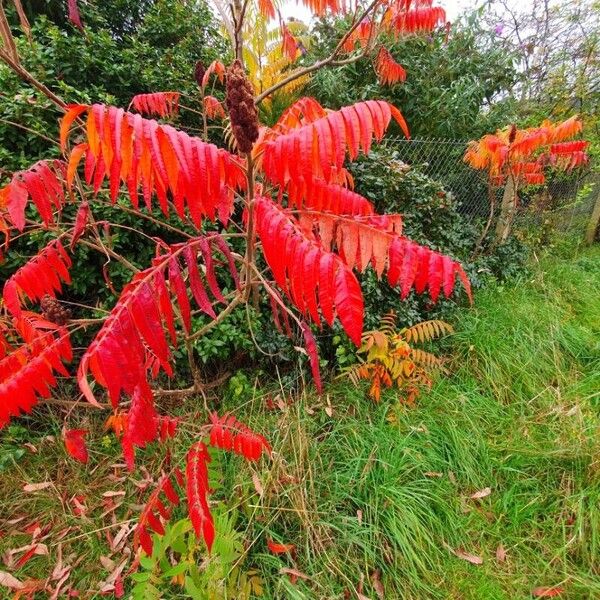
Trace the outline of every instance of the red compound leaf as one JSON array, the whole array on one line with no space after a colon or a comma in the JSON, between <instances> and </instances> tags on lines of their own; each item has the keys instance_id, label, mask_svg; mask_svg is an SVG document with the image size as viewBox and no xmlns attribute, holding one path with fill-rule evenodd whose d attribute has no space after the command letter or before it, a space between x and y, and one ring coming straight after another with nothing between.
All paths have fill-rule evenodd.
<instances>
[{"instance_id":1,"label":"red compound leaf","mask_svg":"<svg viewBox=\"0 0 600 600\"><path fill-rule=\"evenodd\" d=\"M178 113L180 96L180 92L154 92L156 93L140 94L133 97L131 104L139 113L150 116L156 115L162 118L171 117Z\"/></svg>"},{"instance_id":2,"label":"red compound leaf","mask_svg":"<svg viewBox=\"0 0 600 600\"><path fill-rule=\"evenodd\" d=\"M277 284L292 301L302 314L311 317L314 322L320 323L319 307L327 324L332 325L336 315L349 336L358 347L360 345L363 319L363 299L358 281L350 269L339 256L323 250L316 240L303 232L296 221L279 207L266 198L257 198L256 203L256 214L257 232L262 242L264 255Z\"/></svg>"},{"instance_id":3,"label":"red compound leaf","mask_svg":"<svg viewBox=\"0 0 600 600\"><path fill-rule=\"evenodd\" d=\"M32 201L36 208L44 225L48 226L54 224L54 212L62 210L65 200L64 189L65 163L57 160L41 160L28 169L14 174L10 183L0 190L0 209L6 207L7 215L12 224L21 232L25 226L25 211L28 201Z\"/></svg>"},{"instance_id":4,"label":"red compound leaf","mask_svg":"<svg viewBox=\"0 0 600 600\"><path fill-rule=\"evenodd\" d=\"M347 153L353 159L357 158L360 148L366 155L370 150L372 139L381 140L393 116L408 137L408 128L400 111L388 102L370 100L345 107L339 111L331 112L313 122L278 136L274 139L265 139L260 146L264 151L263 168L266 175L272 182L285 187L290 181L307 184L316 178L330 183L343 169L343 164Z\"/></svg>"},{"instance_id":5,"label":"red compound leaf","mask_svg":"<svg viewBox=\"0 0 600 600\"><path fill-rule=\"evenodd\" d=\"M167 335L174 345L177 340L174 305L178 305L185 329L189 329L191 321L191 306L188 294L188 285L199 308L211 316L215 316L213 301L223 302L224 298L218 286L212 253L217 251L232 259L227 262L235 282L238 278L227 243L216 234L207 237L193 238L188 242L169 247L168 251L158 256L151 267L136 274L130 283L124 288L118 301L82 358L78 370L78 380L81 389L88 401L97 403L87 378L90 372L96 381L107 390L114 407L118 405L122 393L132 396L136 388L146 388L149 377L156 377L159 367L172 376L171 357ZM201 275L198 265L201 256L204 263L205 274ZM183 276L186 269L188 275L187 284ZM209 299L208 288L216 300Z\"/></svg>"},{"instance_id":6,"label":"red compound leaf","mask_svg":"<svg viewBox=\"0 0 600 600\"><path fill-rule=\"evenodd\" d=\"M67 332L59 328L56 333L41 333L24 345L18 347L7 354L0 361L0 429L6 425L11 417L15 417L22 413L29 413L40 398L49 398L51 394L51 388L57 385L55 373L68 377L68 373L61 362L72 360L72 349Z\"/></svg>"},{"instance_id":7,"label":"red compound leaf","mask_svg":"<svg viewBox=\"0 0 600 600\"><path fill-rule=\"evenodd\" d=\"M246 184L244 174L238 159L226 151L167 125L115 108L97 104L92 106L70 106L61 126L61 140L63 147L66 142L70 125L76 117L85 113L87 142L77 147L76 162L85 156L85 178L97 193L105 178L108 178L112 202L116 202L121 185L126 184L132 205L138 209L140 186L146 207L152 210L152 195L156 194L160 208L165 215L169 214L168 192L170 193L178 216L187 222L187 212L198 229L205 217L213 221L218 217L225 224L232 214L235 189L242 189ZM69 174L74 173L77 165L70 163Z\"/></svg>"},{"instance_id":8,"label":"red compound leaf","mask_svg":"<svg viewBox=\"0 0 600 600\"><path fill-rule=\"evenodd\" d=\"M171 479L169 476L165 475L159 481L156 487L150 496L142 512L137 526L134 533L134 548L141 546L147 555L152 555L153 545L151 535L152 530L162 536L165 532L163 522L169 520L171 516L171 509L169 505L175 506L179 504L180 499ZM174 475L179 482L182 478L181 472L177 469Z\"/></svg>"},{"instance_id":9,"label":"red compound leaf","mask_svg":"<svg viewBox=\"0 0 600 600\"><path fill-rule=\"evenodd\" d=\"M379 52L376 60L375 67L379 80L382 85L392 85L398 82L405 82L407 75L405 69L398 63L394 59L390 52L386 48L382 47Z\"/></svg>"},{"instance_id":10,"label":"red compound leaf","mask_svg":"<svg viewBox=\"0 0 600 600\"><path fill-rule=\"evenodd\" d=\"M251 461L256 461L261 457L263 453L270 455L271 451L271 447L264 437L256 433L235 418L235 416L226 414L220 417L214 412L211 416L210 444L215 447L230 451L240 455Z\"/></svg>"},{"instance_id":11,"label":"red compound leaf","mask_svg":"<svg viewBox=\"0 0 600 600\"><path fill-rule=\"evenodd\" d=\"M204 538L209 554L211 550L215 535L214 521L208 503L207 497L209 492L207 463L212 462L206 446L203 442L197 442L188 451L186 463L186 485L188 505L188 509L197 539Z\"/></svg>"},{"instance_id":12,"label":"red compound leaf","mask_svg":"<svg viewBox=\"0 0 600 600\"><path fill-rule=\"evenodd\" d=\"M22 312L22 302L27 298L34 302L40 300L46 295L54 296L62 291L61 283L71 284L69 269L71 265L71 261L59 240L53 240L44 249L20 268L6 281L3 291L4 302L8 310L14 317L19 318Z\"/></svg>"}]
</instances>

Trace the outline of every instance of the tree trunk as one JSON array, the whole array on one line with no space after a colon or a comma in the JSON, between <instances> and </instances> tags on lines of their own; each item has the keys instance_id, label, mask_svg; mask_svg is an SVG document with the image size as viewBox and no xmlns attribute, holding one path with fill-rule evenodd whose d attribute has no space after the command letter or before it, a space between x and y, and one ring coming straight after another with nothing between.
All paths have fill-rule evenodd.
<instances>
[{"instance_id":1,"label":"tree trunk","mask_svg":"<svg viewBox=\"0 0 600 600\"><path fill-rule=\"evenodd\" d=\"M598 233L600 226L600 192L599 190L596 200L592 214L586 230L585 240L588 245L592 245L594 242Z\"/></svg>"},{"instance_id":2,"label":"tree trunk","mask_svg":"<svg viewBox=\"0 0 600 600\"><path fill-rule=\"evenodd\" d=\"M509 175L504 190L499 218L496 227L494 243L497 245L506 241L510 234L516 208L516 195L517 189L513 175Z\"/></svg>"}]
</instances>

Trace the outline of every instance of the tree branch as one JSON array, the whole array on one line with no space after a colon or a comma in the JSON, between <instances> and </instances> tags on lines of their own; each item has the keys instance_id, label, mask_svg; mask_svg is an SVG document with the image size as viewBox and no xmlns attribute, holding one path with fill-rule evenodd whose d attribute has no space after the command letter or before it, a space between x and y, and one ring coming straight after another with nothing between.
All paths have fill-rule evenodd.
<instances>
[{"instance_id":1,"label":"tree branch","mask_svg":"<svg viewBox=\"0 0 600 600\"><path fill-rule=\"evenodd\" d=\"M22 79L31 85L47 97L62 110L65 111L67 104L58 96L42 83L40 82L15 60L2 48L0 48L0 59L8 66Z\"/></svg>"},{"instance_id":2,"label":"tree branch","mask_svg":"<svg viewBox=\"0 0 600 600\"><path fill-rule=\"evenodd\" d=\"M367 53L369 45L358 55L354 57L340 61L335 60L342 49L345 42L359 26L363 19L367 17L371 12L375 10L382 0L373 0L370 4L341 39L334 50L328 57L309 66L294 72L286 78L267 89L255 98L255 104L259 104L263 100L272 94L295 80L329 65L334 66L340 66L353 63L364 57Z\"/></svg>"}]
</instances>

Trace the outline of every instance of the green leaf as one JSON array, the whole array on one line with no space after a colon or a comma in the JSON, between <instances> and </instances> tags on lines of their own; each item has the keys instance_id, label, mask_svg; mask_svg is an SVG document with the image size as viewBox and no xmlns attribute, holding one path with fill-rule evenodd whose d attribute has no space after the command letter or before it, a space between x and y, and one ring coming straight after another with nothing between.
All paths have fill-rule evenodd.
<instances>
[{"instance_id":1,"label":"green leaf","mask_svg":"<svg viewBox=\"0 0 600 600\"><path fill-rule=\"evenodd\" d=\"M155 565L155 560L151 557L145 556L141 556L140 559L140 563L143 568L147 570L153 570Z\"/></svg>"},{"instance_id":2,"label":"green leaf","mask_svg":"<svg viewBox=\"0 0 600 600\"><path fill-rule=\"evenodd\" d=\"M174 577L181 574L185 572L189 569L190 563L187 561L181 561L181 562L164 572L163 577L168 578Z\"/></svg>"}]
</instances>

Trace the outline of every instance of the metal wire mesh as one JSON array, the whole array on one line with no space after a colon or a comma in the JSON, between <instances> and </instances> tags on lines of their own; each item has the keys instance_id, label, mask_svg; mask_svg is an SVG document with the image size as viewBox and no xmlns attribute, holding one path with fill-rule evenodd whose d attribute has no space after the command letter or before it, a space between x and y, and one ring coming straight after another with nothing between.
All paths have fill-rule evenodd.
<instances>
[{"instance_id":1,"label":"metal wire mesh","mask_svg":"<svg viewBox=\"0 0 600 600\"><path fill-rule=\"evenodd\" d=\"M486 173L471 168L462 160L469 140L432 138L422 139L391 138L384 138L383 144L389 149L395 151L399 159L418 169L433 179L441 182L456 198L459 212L469 221L483 221L489 217L490 205L490 192ZM561 229L583 229L592 211L596 195L600 186L600 175L591 173L583 168L569 173L550 173L544 186L531 186L520 193L515 223L526 226L540 225L550 219ZM497 205L502 198L503 188L496 188L494 192Z\"/></svg>"}]
</instances>

